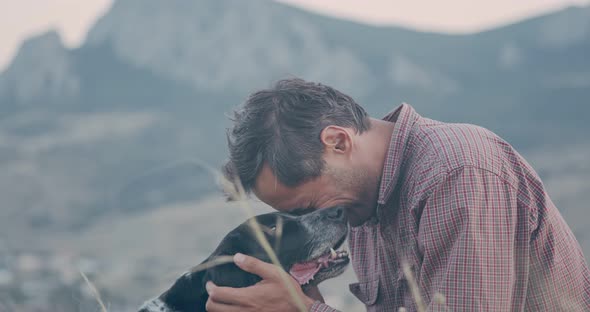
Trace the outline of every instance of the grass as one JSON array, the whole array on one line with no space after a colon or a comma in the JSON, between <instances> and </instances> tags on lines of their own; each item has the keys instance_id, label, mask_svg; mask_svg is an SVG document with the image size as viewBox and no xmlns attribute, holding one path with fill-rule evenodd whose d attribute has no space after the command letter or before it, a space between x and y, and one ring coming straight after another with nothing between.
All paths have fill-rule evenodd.
<instances>
[{"instance_id":1,"label":"grass","mask_svg":"<svg viewBox=\"0 0 590 312\"><path fill-rule=\"evenodd\" d=\"M202 165L210 171L225 192L231 197L233 201L237 202L250 220L249 225L252 229L258 242L267 254L271 260L272 264L276 266L283 282L297 308L301 311L308 311L302 299L298 296L295 288L288 273L284 271L275 252L279 246L272 247L264 235L265 231L264 227L259 224L254 217L253 209L251 208L244 190L239 180L231 182L224 177L216 170L206 165L201 163ZM418 312L425 312L426 308L416 281L413 275L412 271L407 263L402 263L402 269L410 286L410 290ZM191 272L195 272L208 269L222 264L233 263L233 256L220 256L198 265L190 269ZM90 289L93 296L100 308L101 312L108 312L106 306L102 300L99 291L82 271L79 272ZM433 301L446 307L445 302L445 298L442 294L438 293L434 296ZM280 237L282 233L282 223L279 218L276 227L277 242L280 241ZM400 308L399 311L406 311L406 308Z\"/></svg>"},{"instance_id":2,"label":"grass","mask_svg":"<svg viewBox=\"0 0 590 312\"><path fill-rule=\"evenodd\" d=\"M227 194L230 194L233 199L238 201L248 216L249 220L249 225L252 229L258 242L262 247L276 267L284 284L297 308L302 312L306 312L307 310L302 298L298 295L289 275L284 271L280 262L276 254L265 236L261 226L257 221L247 200L245 192L239 179L236 179L233 184L222 175L216 171L213 171L218 178L218 180ZM281 232L276 234L278 235L282 234L282 222L281 225ZM279 235L277 241L281 240Z\"/></svg>"},{"instance_id":3,"label":"grass","mask_svg":"<svg viewBox=\"0 0 590 312\"><path fill-rule=\"evenodd\" d=\"M402 262L402 269L410 287L410 291L413 297L416 304L417 312L425 312L426 310L420 291L410 266L406 261Z\"/></svg>"},{"instance_id":4,"label":"grass","mask_svg":"<svg viewBox=\"0 0 590 312\"><path fill-rule=\"evenodd\" d=\"M303 312L308 311L302 299L297 292L288 273L284 271L275 251L278 247L276 244L274 250L264 235L264 229L256 220L254 213L247 200L247 197L240 181L238 180L232 182L228 180L216 170L205 164L199 161L203 167L208 169L223 189L234 201L238 202L250 220L248 224L252 229L258 242L269 257L272 263L276 267L281 279L291 298L298 309ZM220 256L198 265L190 269L191 272L206 270L215 266L234 262L232 256ZM84 273L80 271L81 275L90 289L102 312L108 312L107 308L102 300L99 292ZM279 241L282 233L282 221L277 223L276 233Z\"/></svg>"},{"instance_id":5,"label":"grass","mask_svg":"<svg viewBox=\"0 0 590 312\"><path fill-rule=\"evenodd\" d=\"M86 275L80 270L79 272L85 281L99 305L101 309L101 312L107 312L107 309L101 298L101 296L99 292L95 286L91 283Z\"/></svg>"}]
</instances>

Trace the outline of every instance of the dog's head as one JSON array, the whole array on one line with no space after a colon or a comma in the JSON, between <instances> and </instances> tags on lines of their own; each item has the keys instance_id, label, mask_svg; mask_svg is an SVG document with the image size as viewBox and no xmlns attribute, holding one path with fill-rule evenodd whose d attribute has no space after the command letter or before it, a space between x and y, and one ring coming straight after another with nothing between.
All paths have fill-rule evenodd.
<instances>
[{"instance_id":1,"label":"dog's head","mask_svg":"<svg viewBox=\"0 0 590 312\"><path fill-rule=\"evenodd\" d=\"M343 207L333 207L315 211L301 216L296 216L280 213L269 213L254 217L277 255L284 269L288 272L304 287L317 284L324 280L334 277L342 273L349 262L347 251L336 251L344 242L347 232L347 224ZM200 265L178 278L171 288L155 299L147 302L140 310L147 312L158 311L162 312L175 311L205 311L205 306L208 296L205 290L205 282L212 281L219 286L244 287L252 285L260 281L259 277L241 270L232 263L215 266L203 270L204 264L220 256L232 256L238 252L255 257L269 263L269 256L258 242L251 224L252 220L248 220L226 235L212 255Z\"/></svg>"}]
</instances>

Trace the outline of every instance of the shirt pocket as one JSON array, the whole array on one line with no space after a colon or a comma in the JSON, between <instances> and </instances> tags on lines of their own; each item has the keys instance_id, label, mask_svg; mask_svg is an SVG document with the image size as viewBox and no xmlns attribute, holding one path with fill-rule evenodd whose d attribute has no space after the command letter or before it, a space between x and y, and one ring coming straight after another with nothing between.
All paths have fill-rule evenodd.
<instances>
[{"instance_id":1,"label":"shirt pocket","mask_svg":"<svg viewBox=\"0 0 590 312\"><path fill-rule=\"evenodd\" d=\"M374 280L366 282L353 283L349 285L350 292L362 302L367 306L374 305L377 301L379 293L379 279Z\"/></svg>"}]
</instances>

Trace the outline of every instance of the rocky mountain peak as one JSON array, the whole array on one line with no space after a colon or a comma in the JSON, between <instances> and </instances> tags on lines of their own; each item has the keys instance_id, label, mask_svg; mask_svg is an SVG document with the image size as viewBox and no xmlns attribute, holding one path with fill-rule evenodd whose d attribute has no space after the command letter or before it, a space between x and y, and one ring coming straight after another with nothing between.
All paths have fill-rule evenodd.
<instances>
[{"instance_id":1,"label":"rocky mountain peak","mask_svg":"<svg viewBox=\"0 0 590 312\"><path fill-rule=\"evenodd\" d=\"M357 93L362 92L370 83L373 77L358 56L336 46L331 46L314 25L308 21L308 15L281 4L266 0L246 1L229 0L215 1L155 1L124 0L116 2L110 11L98 21L88 34L87 45L109 44L117 55L124 60L172 79L188 83L197 89L220 90L230 87L245 92L256 86L255 82L272 80L288 74L304 76L309 79L326 81ZM317 62L302 62L297 60L323 59L319 67ZM348 82L357 80L354 85Z\"/></svg>"},{"instance_id":2,"label":"rocky mountain peak","mask_svg":"<svg viewBox=\"0 0 590 312\"><path fill-rule=\"evenodd\" d=\"M68 49L64 46L60 36L54 29L25 40L18 51L12 63L0 77L0 97L13 99L14 103L28 103L42 96L52 98L76 96L79 90L79 82L72 67Z\"/></svg>"}]
</instances>

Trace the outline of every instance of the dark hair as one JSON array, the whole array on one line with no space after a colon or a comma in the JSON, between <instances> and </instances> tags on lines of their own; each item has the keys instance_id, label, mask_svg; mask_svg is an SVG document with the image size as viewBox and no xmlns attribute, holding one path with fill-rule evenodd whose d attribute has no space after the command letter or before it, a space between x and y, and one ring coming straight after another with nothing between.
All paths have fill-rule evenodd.
<instances>
[{"instance_id":1,"label":"dark hair","mask_svg":"<svg viewBox=\"0 0 590 312\"><path fill-rule=\"evenodd\" d=\"M368 129L370 125L367 112L350 97L326 85L293 78L278 81L272 88L258 91L250 95L244 104L236 109L232 118L233 127L228 130L229 161L223 167L224 175L232 182L238 177L247 193L251 190L264 163L267 163L280 182L287 186L296 186L306 181L321 175L324 165L322 155L324 147L320 139L320 133L326 126L333 125L354 128L359 134Z\"/></svg>"}]
</instances>

